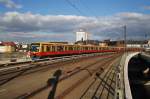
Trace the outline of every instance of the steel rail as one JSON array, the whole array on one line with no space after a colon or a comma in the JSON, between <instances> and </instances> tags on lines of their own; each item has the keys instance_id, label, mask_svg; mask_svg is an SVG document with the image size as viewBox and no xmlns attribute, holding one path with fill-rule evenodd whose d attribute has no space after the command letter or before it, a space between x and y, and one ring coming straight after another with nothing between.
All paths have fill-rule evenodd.
<instances>
[{"instance_id":1,"label":"steel rail","mask_svg":"<svg viewBox=\"0 0 150 99\"><path fill-rule=\"evenodd\" d=\"M48 85L43 86L45 87L37 88L38 89L32 92L23 94L24 96L21 98L24 99L31 97L44 90L50 87L46 86ZM84 71L80 69L76 71L72 71L69 75L63 76L59 79L59 84L62 80L63 81L67 79L80 72L80 71ZM90 64L83 68L84 69L91 67L93 65L98 63L99 61L99 60L95 62L91 64ZM105 61L106 61L106 59L102 59ZM113 57L115 56L110 56ZM17 99L19 96L16 98ZM108 61L110 61L109 59ZM20 96L22 96L21 94Z\"/></svg>"},{"instance_id":2,"label":"steel rail","mask_svg":"<svg viewBox=\"0 0 150 99\"><path fill-rule=\"evenodd\" d=\"M11 80L12 80L17 77L24 74L26 72L32 69L34 69L34 67L30 66L32 67L26 68L27 69L16 71L19 73L11 77L2 79L3 80L0 80L0 85L2 85L10 81ZM56 64L54 64L54 66L49 66L47 63L46 67L47 66L47 68L56 68L61 67L59 66ZM37 70L30 72L31 73L42 70L43 69L47 69L46 68L45 66L45 68L42 66L42 68L41 67L41 66L37 66L40 67L41 69ZM102 57L100 56L95 56L98 57ZM11 74L12 73L7 73L7 74ZM63 65L61 62L61 66ZM109 56L110 58L112 55ZM72 62L73 61L69 62L72 63ZM13 73L17 73L15 72L14 72ZM108 59L108 55L107 57ZM80 59L79 61L81 61ZM35 67L37 67L36 65ZM1 77L2 78L2 74ZM99 61L99 60L98 59L98 61ZM56 65L57 66L55 66L55 65ZM27 74L28 74L28 73L27 72Z\"/></svg>"},{"instance_id":3,"label":"steel rail","mask_svg":"<svg viewBox=\"0 0 150 99\"><path fill-rule=\"evenodd\" d=\"M107 82L102 79L105 79L106 76L108 77L106 79L109 79L110 75L108 76L108 73L110 73L111 74L111 72L109 70L114 67L110 65L109 67L105 67L105 68L103 67L104 69L107 69L107 72L103 76L102 78L100 76L103 73L100 72L99 76L100 78L99 78L102 81L97 86L95 90L95 86L93 88L92 85L91 85L92 83L89 85L89 87L86 89L86 91L81 95L80 99L82 99L87 94L89 95L88 93L88 90L91 90L91 89L96 91L94 91L93 95L91 97L93 99L95 96L99 88L100 88L100 86L104 86L104 88ZM111 87L107 84L107 87ZM93 84L94 85L94 83ZM105 83L103 84L103 83ZM89 98L89 96L88 97ZM94 81L95 81L95 80ZM95 82L96 83L96 82Z\"/></svg>"},{"instance_id":4,"label":"steel rail","mask_svg":"<svg viewBox=\"0 0 150 99\"><path fill-rule=\"evenodd\" d=\"M95 54L90 54L76 55L68 56L58 57L43 59L41 59L33 61L22 63L24 62L18 63L14 64L16 63L12 63L12 65L10 66L6 66L7 64L4 65L3 68L0 68L0 72L1 72L14 69L23 68L27 68L32 64L36 64L37 62L37 64L41 62L46 62L44 61L54 63L56 62L63 61L71 60L79 58L82 58L94 56L102 55L104 54L98 53L93 53ZM19 64L19 66L13 66L16 65ZM25 65L26 64L28 65Z\"/></svg>"},{"instance_id":5,"label":"steel rail","mask_svg":"<svg viewBox=\"0 0 150 99\"><path fill-rule=\"evenodd\" d=\"M78 86L84 82L84 81L90 77L90 75L86 75L86 76L78 80L75 84L71 85L71 87L67 88L64 92L57 96L56 97L55 99L62 99L68 94L72 91ZM111 60L106 61L96 68L96 69L90 72L93 74L100 68L101 68L101 66L105 65L106 67L107 64L111 64L111 62L115 59L111 59Z\"/></svg>"}]
</instances>

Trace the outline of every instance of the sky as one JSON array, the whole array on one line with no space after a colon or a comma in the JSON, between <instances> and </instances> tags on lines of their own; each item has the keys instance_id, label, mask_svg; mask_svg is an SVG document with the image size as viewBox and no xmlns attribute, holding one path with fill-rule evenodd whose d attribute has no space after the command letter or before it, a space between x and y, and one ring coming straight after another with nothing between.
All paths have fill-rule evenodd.
<instances>
[{"instance_id":1,"label":"sky","mask_svg":"<svg viewBox=\"0 0 150 99\"><path fill-rule=\"evenodd\" d=\"M123 28L126 24L127 30L127 39L133 40L150 39L150 1L148 0L91 0L0 0L0 41L12 41L27 42L50 41L62 41L75 42L75 32L80 31L78 30L83 29L89 33L89 39L100 40L110 39L113 40L122 40L124 30Z\"/></svg>"}]
</instances>

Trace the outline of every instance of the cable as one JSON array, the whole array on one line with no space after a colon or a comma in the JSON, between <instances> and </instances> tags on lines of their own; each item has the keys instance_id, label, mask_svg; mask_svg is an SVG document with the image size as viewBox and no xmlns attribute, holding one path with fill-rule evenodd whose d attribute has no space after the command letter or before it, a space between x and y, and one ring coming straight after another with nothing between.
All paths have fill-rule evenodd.
<instances>
[{"instance_id":1,"label":"cable","mask_svg":"<svg viewBox=\"0 0 150 99\"><path fill-rule=\"evenodd\" d=\"M86 10L87 8L86 12L87 11L93 15L96 15L96 13L92 10L90 10L92 9L88 7L83 1L84 0L78 0L81 2L79 2ZM97 16L95 16L95 17L96 17Z\"/></svg>"},{"instance_id":2,"label":"cable","mask_svg":"<svg viewBox=\"0 0 150 99\"><path fill-rule=\"evenodd\" d=\"M68 4L78 11L81 15L85 15L77 6L70 1L69 0L65 0Z\"/></svg>"}]
</instances>

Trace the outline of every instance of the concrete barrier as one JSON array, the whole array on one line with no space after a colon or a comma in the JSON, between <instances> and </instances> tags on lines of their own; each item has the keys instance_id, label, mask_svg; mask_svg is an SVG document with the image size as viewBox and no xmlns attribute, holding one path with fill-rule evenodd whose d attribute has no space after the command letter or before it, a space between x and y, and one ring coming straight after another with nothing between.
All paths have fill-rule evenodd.
<instances>
[{"instance_id":1,"label":"concrete barrier","mask_svg":"<svg viewBox=\"0 0 150 99\"><path fill-rule=\"evenodd\" d=\"M140 56L141 57L145 60L150 63L150 55L143 53L141 53Z\"/></svg>"},{"instance_id":2,"label":"concrete barrier","mask_svg":"<svg viewBox=\"0 0 150 99\"><path fill-rule=\"evenodd\" d=\"M132 96L129 82L128 73L128 64L131 58L139 54L141 52L135 52L137 53L128 54L126 57L124 65L124 81L125 95L125 99L132 99Z\"/></svg>"}]
</instances>

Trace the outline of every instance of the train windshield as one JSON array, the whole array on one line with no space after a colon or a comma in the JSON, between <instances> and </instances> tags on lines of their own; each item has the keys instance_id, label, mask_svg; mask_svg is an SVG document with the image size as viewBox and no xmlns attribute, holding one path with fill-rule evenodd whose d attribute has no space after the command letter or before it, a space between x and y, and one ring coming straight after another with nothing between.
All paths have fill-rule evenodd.
<instances>
[{"instance_id":1,"label":"train windshield","mask_svg":"<svg viewBox=\"0 0 150 99\"><path fill-rule=\"evenodd\" d=\"M31 44L31 48L30 51L35 52L39 52L40 46L39 44Z\"/></svg>"}]
</instances>

